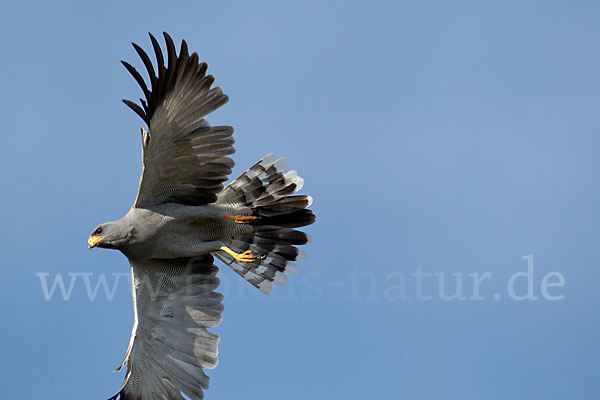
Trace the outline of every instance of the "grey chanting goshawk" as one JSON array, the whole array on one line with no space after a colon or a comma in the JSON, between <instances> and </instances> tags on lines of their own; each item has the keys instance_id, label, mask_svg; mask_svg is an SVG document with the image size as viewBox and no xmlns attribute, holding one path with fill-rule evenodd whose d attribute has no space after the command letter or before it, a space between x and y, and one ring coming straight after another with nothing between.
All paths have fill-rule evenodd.
<instances>
[{"instance_id":1,"label":"grey chanting goshawk","mask_svg":"<svg viewBox=\"0 0 600 400\"><path fill-rule=\"evenodd\" d=\"M246 280L266 294L270 293L272 283L286 284L286 276L297 272L293 262L304 258L304 253L296 247L308 243L310 236L295 229L313 223L316 217L308 208L312 202L311 196L295 195L304 183L294 170L285 170L285 160L269 154L228 185L223 186L235 163L227 156L234 152L231 126L210 126L205 117L229 101L220 87L211 88L214 78L206 73L208 64L199 62L197 52L189 55L186 42L182 41L178 55L170 35L165 33L167 65L158 42L150 33L150 38L156 58L156 69L143 48L133 44L149 75L149 88L137 70L126 62L122 62L143 90L145 99L140 99L141 105L124 100L147 124L148 130L142 129L142 172L135 204L126 215L117 221L104 223L95 228L88 241L88 246L120 250L130 260L133 286L134 325L126 355L118 370L127 365L124 385L111 399L185 399L202 399L210 381L202 369L213 369L217 364L219 336L206 330L220 324L223 309L221 294L214 291L219 285L214 257L218 258Z\"/></svg>"}]
</instances>

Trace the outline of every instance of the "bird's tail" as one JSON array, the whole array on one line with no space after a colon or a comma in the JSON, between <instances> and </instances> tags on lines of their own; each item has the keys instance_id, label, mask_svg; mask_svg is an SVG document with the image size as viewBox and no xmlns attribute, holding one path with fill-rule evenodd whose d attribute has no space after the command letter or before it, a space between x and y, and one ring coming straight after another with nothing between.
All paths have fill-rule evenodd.
<instances>
[{"instance_id":1,"label":"bird's tail","mask_svg":"<svg viewBox=\"0 0 600 400\"><path fill-rule=\"evenodd\" d=\"M242 223L250 223L254 232L233 238L225 245L235 253L242 254L250 250L259 255L261 259L251 262L238 261L233 255L226 252L219 252L214 254L245 279L266 294L271 293L272 283L283 285L287 282L286 275L294 275L298 271L293 262L303 260L307 255L296 246L310 243L310 235L294 229L314 223L315 217L311 210L306 209L312 204L312 196L294 194L303 187L303 179L297 175L295 170L285 170L285 158L276 159L273 154L269 154L228 185L219 195L216 204L235 210L239 210L243 215L238 221Z\"/></svg>"}]
</instances>

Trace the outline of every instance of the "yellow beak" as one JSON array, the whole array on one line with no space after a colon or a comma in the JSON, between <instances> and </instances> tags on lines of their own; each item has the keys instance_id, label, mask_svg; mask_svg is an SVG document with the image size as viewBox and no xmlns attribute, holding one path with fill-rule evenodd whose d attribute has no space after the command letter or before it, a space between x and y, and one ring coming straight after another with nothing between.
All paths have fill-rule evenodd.
<instances>
[{"instance_id":1,"label":"yellow beak","mask_svg":"<svg viewBox=\"0 0 600 400\"><path fill-rule=\"evenodd\" d=\"M89 249L96 247L98 242L104 237L102 236L90 236L90 237L88 240L88 248L91 248Z\"/></svg>"}]
</instances>

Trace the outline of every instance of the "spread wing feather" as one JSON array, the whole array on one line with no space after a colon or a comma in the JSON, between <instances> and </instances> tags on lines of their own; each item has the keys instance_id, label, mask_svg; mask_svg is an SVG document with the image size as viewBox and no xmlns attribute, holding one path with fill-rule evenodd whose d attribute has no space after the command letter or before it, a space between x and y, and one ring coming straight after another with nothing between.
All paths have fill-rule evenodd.
<instances>
[{"instance_id":1,"label":"spread wing feather","mask_svg":"<svg viewBox=\"0 0 600 400\"><path fill-rule=\"evenodd\" d=\"M141 47L134 43L134 49L140 57L149 75L150 89L140 73L127 62L121 61L140 86L145 98L140 100L141 106L129 100L122 100L148 124L149 132L142 133L143 153L143 167L135 207L145 207L168 202L192 205L200 205L214 202L234 164L228 156L234 153L233 127L227 126L210 126L205 117L226 103L228 99L220 87L211 88L215 78L206 74L208 64L199 62L198 53L188 54L187 42L183 41L178 55L170 35L164 33L167 52L167 67L160 46L154 35L149 34L158 65L155 69L149 56Z\"/></svg>"},{"instance_id":2,"label":"spread wing feather","mask_svg":"<svg viewBox=\"0 0 600 400\"><path fill-rule=\"evenodd\" d=\"M222 294L213 291L218 287L217 268L213 264L214 258L210 255L191 259L159 260L132 263L134 307L134 324L130 345L123 363L128 365L125 381L119 392L109 400L148 399L184 399L182 393L191 399L203 399L203 389L208 389L209 379L204 373L203 368L213 369L217 364L219 337L206 330L220 324L223 309Z\"/></svg>"}]
</instances>

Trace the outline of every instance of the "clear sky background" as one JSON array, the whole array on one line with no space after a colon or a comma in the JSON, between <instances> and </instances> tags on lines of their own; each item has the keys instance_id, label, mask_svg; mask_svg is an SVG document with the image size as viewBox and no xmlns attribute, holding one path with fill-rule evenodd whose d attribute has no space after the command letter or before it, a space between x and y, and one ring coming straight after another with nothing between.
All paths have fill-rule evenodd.
<instances>
[{"instance_id":1,"label":"clear sky background","mask_svg":"<svg viewBox=\"0 0 600 400\"><path fill-rule=\"evenodd\" d=\"M209 119L214 124L232 124L236 130L236 176L269 151L284 157L306 180L304 192L313 195L318 222L308 229L314 238L298 276L266 298L224 266L220 273L226 308L221 325L214 330L221 335L219 367L212 371L207 399L600 399L598 329L600 162L600 3L591 1L525 1L431 1L357 2L344 1L158 2L98 1L4 2L1 13L0 108L2 139L0 163L1 194L0 255L4 283L0 294L3 323L0 335L2 397L34 399L102 399L116 393L125 374L112 372L125 354L132 323L131 293L124 275L111 301L101 288L94 301L89 299L83 274L95 285L102 273L111 285L118 276L129 273L128 261L116 251L86 249L87 236L98 223L122 217L134 201L140 168L139 118L121 103L122 98L136 99L142 92L118 61L124 59L142 66L129 42L151 48L147 33L168 31L177 42L185 37L231 100ZM66 301L58 288L47 302L42 285L44 275L49 285L59 276L74 288ZM444 298L455 293L457 277L465 300ZM534 300L515 300L527 294L529 277ZM474 293L473 278L482 278L479 294Z\"/></svg>"}]
</instances>

